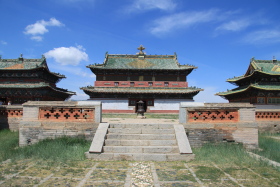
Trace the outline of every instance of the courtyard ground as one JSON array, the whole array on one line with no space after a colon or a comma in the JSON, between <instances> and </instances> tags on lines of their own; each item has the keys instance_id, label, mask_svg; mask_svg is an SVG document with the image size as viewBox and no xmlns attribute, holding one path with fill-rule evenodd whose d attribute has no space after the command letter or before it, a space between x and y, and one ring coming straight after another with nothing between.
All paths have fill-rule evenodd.
<instances>
[{"instance_id":1,"label":"courtyard ground","mask_svg":"<svg viewBox=\"0 0 280 187\"><path fill-rule=\"evenodd\" d=\"M12 162L6 161L0 165L1 171L0 186L63 186L76 186L80 187L85 186L89 187L94 186L110 186L114 187L121 186L160 186L164 187L179 186L242 186L280 186L280 171L272 167L256 166L229 163L227 164L221 164L214 162L192 161L187 163L185 162L140 162L118 161L103 161L98 162L89 160L77 161L73 161L66 163L58 163L57 165L49 164L48 161L28 159Z\"/></svg>"},{"instance_id":2,"label":"courtyard ground","mask_svg":"<svg viewBox=\"0 0 280 187\"><path fill-rule=\"evenodd\" d=\"M229 186L259 186L263 187L280 186L280 168L274 167L270 165L266 162L257 160L249 156L246 150L241 145L232 143L227 143L215 145L209 144L201 148L192 149L196 156L194 160L187 162L180 161L174 162L155 162L119 161L99 161L87 160L84 156L84 152L88 151L90 143L82 139L61 138L54 140L45 140L37 144L21 148L17 146L18 136L17 132L4 131L0 131L0 186L6 187L45 186L89 187L98 186L102 187L135 186L141 187L150 186L160 187L211 186L215 187L220 186L226 187ZM260 136L262 150L254 152L277 162L280 154L280 141L277 134L266 134ZM116 123L129 122L133 122L138 119L122 116L106 116L102 120ZM176 119L171 116L166 119L142 119L146 121L160 120L163 124L172 122L176 123ZM271 147L272 142L265 139L272 139L276 145Z\"/></svg>"}]
</instances>

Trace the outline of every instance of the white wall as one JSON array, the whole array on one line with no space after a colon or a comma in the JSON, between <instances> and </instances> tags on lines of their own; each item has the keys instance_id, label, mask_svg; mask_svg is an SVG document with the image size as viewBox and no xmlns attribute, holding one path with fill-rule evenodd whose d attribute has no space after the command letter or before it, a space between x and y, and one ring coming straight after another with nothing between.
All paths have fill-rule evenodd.
<instances>
[{"instance_id":1,"label":"white wall","mask_svg":"<svg viewBox=\"0 0 280 187\"><path fill-rule=\"evenodd\" d=\"M167 99L155 99L154 101L154 105L153 107L149 107L151 111L152 110L179 110L180 101L181 102L193 102L193 100L189 99L190 100L182 99L175 99L171 100Z\"/></svg>"},{"instance_id":2,"label":"white wall","mask_svg":"<svg viewBox=\"0 0 280 187\"><path fill-rule=\"evenodd\" d=\"M182 99L172 99L174 100L166 99L155 99L154 102L154 106L149 106L150 110L179 110L179 106L181 102L193 102L193 100L189 99L190 100ZM103 98L94 100L97 101L101 101L102 103L102 109L105 110L129 110L133 111L134 109L134 107L130 106L128 106L128 99L120 99L116 100L110 99L101 99Z\"/></svg>"},{"instance_id":3,"label":"white wall","mask_svg":"<svg viewBox=\"0 0 280 187\"><path fill-rule=\"evenodd\" d=\"M105 110L133 110L133 107L128 106L128 99L124 99L112 100L103 99L99 99L97 100L102 102L102 109Z\"/></svg>"}]
</instances>

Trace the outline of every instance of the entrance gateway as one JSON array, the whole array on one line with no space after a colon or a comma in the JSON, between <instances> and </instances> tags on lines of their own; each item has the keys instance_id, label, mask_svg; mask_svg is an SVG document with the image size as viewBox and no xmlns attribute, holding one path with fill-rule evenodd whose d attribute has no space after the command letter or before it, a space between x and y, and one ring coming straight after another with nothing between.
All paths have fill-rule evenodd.
<instances>
[{"instance_id":1,"label":"entrance gateway","mask_svg":"<svg viewBox=\"0 0 280 187\"><path fill-rule=\"evenodd\" d=\"M203 91L203 89L188 86L187 77L196 67L192 65L182 65L178 62L176 53L173 55L146 55L144 51L145 49L142 45L138 48L139 52L135 55L121 54L110 54L106 53L104 62L101 64L94 64L87 66L96 76L96 81L94 82L94 86L89 86L81 88L86 94L90 96L90 100L102 101L103 113L114 113L118 112L133 113L137 112L136 103L141 99L145 104L145 108L146 112L163 113L179 113L179 102L193 102L193 97L201 91Z\"/></svg>"}]
</instances>

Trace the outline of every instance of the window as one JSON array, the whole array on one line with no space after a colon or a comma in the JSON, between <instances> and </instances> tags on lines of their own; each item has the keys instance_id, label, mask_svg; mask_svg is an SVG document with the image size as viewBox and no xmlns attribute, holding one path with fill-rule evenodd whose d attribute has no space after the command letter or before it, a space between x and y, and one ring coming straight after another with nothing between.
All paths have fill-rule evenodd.
<instances>
[{"instance_id":1,"label":"window","mask_svg":"<svg viewBox=\"0 0 280 187\"><path fill-rule=\"evenodd\" d=\"M131 106L135 106L136 104L136 100L129 100L128 105Z\"/></svg>"},{"instance_id":2,"label":"window","mask_svg":"<svg viewBox=\"0 0 280 187\"><path fill-rule=\"evenodd\" d=\"M265 102L265 98L263 97L258 97L257 99L257 103L260 104L264 104Z\"/></svg>"},{"instance_id":3,"label":"window","mask_svg":"<svg viewBox=\"0 0 280 187\"><path fill-rule=\"evenodd\" d=\"M150 99L147 103L148 106L154 106L152 99L151 101Z\"/></svg>"},{"instance_id":4,"label":"window","mask_svg":"<svg viewBox=\"0 0 280 187\"><path fill-rule=\"evenodd\" d=\"M279 105L280 101L280 98L268 98L268 103L271 104L277 104L278 103Z\"/></svg>"},{"instance_id":5,"label":"window","mask_svg":"<svg viewBox=\"0 0 280 187\"><path fill-rule=\"evenodd\" d=\"M139 81L144 81L144 76L139 76Z\"/></svg>"}]
</instances>

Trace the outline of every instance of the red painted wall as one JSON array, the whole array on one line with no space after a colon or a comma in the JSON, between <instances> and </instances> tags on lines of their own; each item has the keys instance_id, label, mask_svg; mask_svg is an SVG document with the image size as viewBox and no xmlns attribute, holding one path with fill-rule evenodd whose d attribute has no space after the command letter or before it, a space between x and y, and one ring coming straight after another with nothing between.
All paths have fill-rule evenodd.
<instances>
[{"instance_id":1,"label":"red painted wall","mask_svg":"<svg viewBox=\"0 0 280 187\"><path fill-rule=\"evenodd\" d=\"M133 87L184 87L184 88L188 87L188 83L186 82L168 82L168 86L165 86L165 82L159 81L95 81L95 87L116 87L115 82L118 82L118 86L117 87L127 87L131 87L130 84L132 82L134 82L134 86ZM154 84L151 86L149 86L149 82L151 82Z\"/></svg>"}]
</instances>

